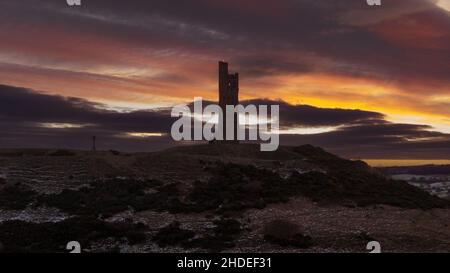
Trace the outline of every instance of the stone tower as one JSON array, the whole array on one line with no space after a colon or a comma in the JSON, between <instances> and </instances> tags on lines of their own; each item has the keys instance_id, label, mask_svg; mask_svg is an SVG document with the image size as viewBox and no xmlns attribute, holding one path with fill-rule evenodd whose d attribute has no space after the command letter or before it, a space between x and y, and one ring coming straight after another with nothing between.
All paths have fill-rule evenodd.
<instances>
[{"instance_id":1,"label":"stone tower","mask_svg":"<svg viewBox=\"0 0 450 273\"><path fill-rule=\"evenodd\" d=\"M235 106L239 104L238 94L239 94L239 73L229 74L228 71L228 63L221 61L219 63L219 105L222 109L224 114L223 121L226 126L226 117L225 113L226 109L226 105L231 105ZM238 118L235 114L234 121L234 140L237 140L237 130ZM224 135L224 139L226 139L226 128L224 125L223 129Z\"/></svg>"}]
</instances>

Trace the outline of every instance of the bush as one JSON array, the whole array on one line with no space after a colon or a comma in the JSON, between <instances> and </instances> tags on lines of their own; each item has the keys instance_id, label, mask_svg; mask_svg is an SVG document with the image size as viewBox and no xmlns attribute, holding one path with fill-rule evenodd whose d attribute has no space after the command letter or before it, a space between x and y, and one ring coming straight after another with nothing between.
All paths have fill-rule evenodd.
<instances>
[{"instance_id":1,"label":"bush","mask_svg":"<svg viewBox=\"0 0 450 273\"><path fill-rule=\"evenodd\" d=\"M109 150L109 151L112 155L116 155L117 156L121 154L119 151L113 150Z\"/></svg>"},{"instance_id":2,"label":"bush","mask_svg":"<svg viewBox=\"0 0 450 273\"><path fill-rule=\"evenodd\" d=\"M40 203L51 207L55 207L69 213L80 215L101 215L105 217L111 216L117 213L125 211L131 208L139 210L151 209L158 204L154 201L153 194L146 194L145 189L161 186L161 182L154 180L143 181L132 179L112 179L93 182L89 187L85 187L78 190L63 190L60 194L43 195L38 198Z\"/></svg>"},{"instance_id":3,"label":"bush","mask_svg":"<svg viewBox=\"0 0 450 273\"><path fill-rule=\"evenodd\" d=\"M192 247L205 249L214 252L218 252L228 248L231 248L235 246L234 241L238 238L242 231L242 227L240 222L236 220L232 219L221 219L213 221L214 225L215 225L213 229L209 231L210 233L194 239L186 243L185 247Z\"/></svg>"},{"instance_id":4,"label":"bush","mask_svg":"<svg viewBox=\"0 0 450 273\"><path fill-rule=\"evenodd\" d=\"M395 181L387 179L374 173L367 173L343 169L338 171L331 171L326 174L312 172L304 174L295 173L289 178L290 184L297 185L297 192L318 202L331 202L339 204L347 204L351 202L358 206L366 206L378 204L383 204L406 208L418 208L425 209L449 207L450 202L431 195L426 192L403 181Z\"/></svg>"},{"instance_id":5,"label":"bush","mask_svg":"<svg viewBox=\"0 0 450 273\"><path fill-rule=\"evenodd\" d=\"M204 234L197 234L193 231L180 228L180 223L176 221L161 229L158 232L152 239L161 247L172 246L179 246L185 248L200 248L216 252L221 251L227 248L230 248L234 246L234 242L242 231L242 227L239 221L232 219L220 219L213 221L214 225L213 229L206 230Z\"/></svg>"},{"instance_id":6,"label":"bush","mask_svg":"<svg viewBox=\"0 0 450 273\"><path fill-rule=\"evenodd\" d=\"M67 243L74 240L79 241L83 249L90 247L93 242L103 239L110 238L120 239L126 238L130 244L134 244L144 241L146 237L144 232L146 228L144 224L134 224L130 222L108 223L104 222L93 217L74 217L60 222L34 223L19 221L8 221L0 224L0 242L3 243L5 252L33 252L37 253L54 252L68 252L65 248Z\"/></svg>"},{"instance_id":7,"label":"bush","mask_svg":"<svg viewBox=\"0 0 450 273\"><path fill-rule=\"evenodd\" d=\"M277 244L281 246L290 246L302 248L308 248L313 245L313 241L311 237L306 235L303 235L301 231L299 226L293 223L286 220L275 220L266 224L263 232L265 240L272 243Z\"/></svg>"},{"instance_id":8,"label":"bush","mask_svg":"<svg viewBox=\"0 0 450 273\"><path fill-rule=\"evenodd\" d=\"M14 185L8 185L0 189L0 209L15 210L25 209L29 205L34 201L36 194L35 192L22 185L19 183Z\"/></svg>"},{"instance_id":9,"label":"bush","mask_svg":"<svg viewBox=\"0 0 450 273\"><path fill-rule=\"evenodd\" d=\"M158 232L152 239L161 247L172 246L185 246L189 241L191 239L195 236L194 232L190 230L181 229L179 221L175 221L167 226L162 228Z\"/></svg>"},{"instance_id":10,"label":"bush","mask_svg":"<svg viewBox=\"0 0 450 273\"><path fill-rule=\"evenodd\" d=\"M221 162L217 162L216 166L208 170L214 175L206 182L196 182L188 198L191 203L191 208L196 211L215 210L220 213L228 211L235 211L250 208L263 208L268 202L286 200L277 193L273 196L266 188L279 183L283 180L276 174L270 171L256 168L256 167L249 165L248 166L229 163L227 164Z\"/></svg>"},{"instance_id":11,"label":"bush","mask_svg":"<svg viewBox=\"0 0 450 273\"><path fill-rule=\"evenodd\" d=\"M237 211L252 208L264 208L267 204L283 202L287 202L290 198L298 196L305 196L317 202L339 204L343 205L354 204L358 206L365 206L377 204L383 204L409 208L424 208L449 207L450 202L431 195L405 182L389 180L373 172L366 171L364 166L360 166L360 163L344 160L330 155L323 158L331 162L328 166L341 166L337 170L332 167L326 172L313 171L304 173L293 172L291 176L286 179L281 178L278 174L266 169L260 169L250 165L239 165L231 163L218 162L207 170L213 175L207 182L196 182L187 199L190 203L184 207L191 211L199 211L214 210L221 214L229 211ZM315 154L314 150L310 153Z\"/></svg>"}]
</instances>

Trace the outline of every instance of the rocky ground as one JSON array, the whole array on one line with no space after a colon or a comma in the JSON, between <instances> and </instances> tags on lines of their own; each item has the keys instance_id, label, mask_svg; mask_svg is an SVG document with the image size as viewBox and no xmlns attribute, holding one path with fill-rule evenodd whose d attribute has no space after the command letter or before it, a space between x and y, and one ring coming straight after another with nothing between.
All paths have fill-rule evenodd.
<instances>
[{"instance_id":1,"label":"rocky ground","mask_svg":"<svg viewBox=\"0 0 450 273\"><path fill-rule=\"evenodd\" d=\"M387 179L362 162L344 160L313 146L281 147L277 152L269 153L259 152L258 145L213 144L207 145L178 147L161 152L130 154L115 152L88 152L57 150L0 150L0 250L6 252L64 252L68 241L79 241L86 252L338 252L367 252L366 245L369 241L379 241L384 252L450 252L450 213L448 201L434 197L406 183Z\"/></svg>"}]
</instances>

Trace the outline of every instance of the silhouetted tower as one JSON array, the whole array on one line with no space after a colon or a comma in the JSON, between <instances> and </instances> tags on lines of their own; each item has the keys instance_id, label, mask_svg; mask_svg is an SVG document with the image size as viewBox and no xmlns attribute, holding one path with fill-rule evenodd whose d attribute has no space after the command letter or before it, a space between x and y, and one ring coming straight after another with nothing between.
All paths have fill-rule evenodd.
<instances>
[{"instance_id":1,"label":"silhouetted tower","mask_svg":"<svg viewBox=\"0 0 450 273\"><path fill-rule=\"evenodd\" d=\"M224 114L223 121L226 125L226 105L230 105L235 106L239 104L239 98L238 100L239 90L239 73L229 74L228 71L228 63L219 60L219 105L222 109ZM234 130L235 140L237 140L237 123L238 125L237 115L235 115L234 120ZM223 126L224 130L223 129L224 135L224 139L226 139L226 126Z\"/></svg>"},{"instance_id":2,"label":"silhouetted tower","mask_svg":"<svg viewBox=\"0 0 450 273\"><path fill-rule=\"evenodd\" d=\"M96 136L93 136L92 139L92 151L96 151Z\"/></svg>"}]
</instances>

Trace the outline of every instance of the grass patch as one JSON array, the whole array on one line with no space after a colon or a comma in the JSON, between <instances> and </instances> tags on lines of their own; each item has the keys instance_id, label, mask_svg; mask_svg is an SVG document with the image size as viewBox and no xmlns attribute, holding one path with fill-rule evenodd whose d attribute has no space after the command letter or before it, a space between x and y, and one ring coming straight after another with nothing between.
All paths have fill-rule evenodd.
<instances>
[{"instance_id":1,"label":"grass patch","mask_svg":"<svg viewBox=\"0 0 450 273\"><path fill-rule=\"evenodd\" d=\"M301 248L308 248L313 246L313 239L309 236L303 234L300 230L299 226L289 221L285 220L275 220L266 224L263 231L264 239L271 243L286 247L287 246L291 246Z\"/></svg>"}]
</instances>

